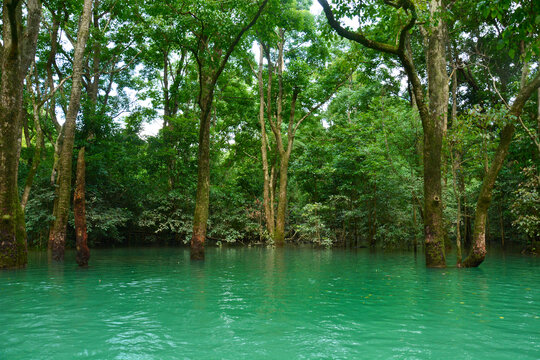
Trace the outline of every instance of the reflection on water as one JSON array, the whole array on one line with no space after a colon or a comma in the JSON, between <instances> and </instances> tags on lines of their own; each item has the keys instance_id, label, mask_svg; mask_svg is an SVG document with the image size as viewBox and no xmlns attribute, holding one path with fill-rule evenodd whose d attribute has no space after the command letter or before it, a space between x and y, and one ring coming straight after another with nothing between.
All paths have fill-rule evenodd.
<instances>
[{"instance_id":1,"label":"reflection on water","mask_svg":"<svg viewBox=\"0 0 540 360\"><path fill-rule=\"evenodd\" d=\"M205 262L190 262L188 249L135 249L95 250L90 268L80 270L68 252L65 264L48 264L45 253L32 253L28 269L0 273L0 359L146 359L287 358L444 359L451 358L540 359L540 278L538 274L539 259L516 256L491 254L480 269L425 269L422 258L411 253L378 253L331 250L241 248L208 250Z\"/></svg>"}]
</instances>

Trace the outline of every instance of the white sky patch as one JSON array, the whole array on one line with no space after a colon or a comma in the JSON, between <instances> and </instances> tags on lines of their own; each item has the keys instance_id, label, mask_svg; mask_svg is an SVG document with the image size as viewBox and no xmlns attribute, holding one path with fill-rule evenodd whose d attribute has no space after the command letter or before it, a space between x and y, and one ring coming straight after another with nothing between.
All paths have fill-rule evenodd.
<instances>
[{"instance_id":1,"label":"white sky patch","mask_svg":"<svg viewBox=\"0 0 540 360\"><path fill-rule=\"evenodd\" d=\"M143 137L156 136L161 128L162 128L163 123L163 119L159 118L155 118L150 122L145 122L142 124L142 128L139 134Z\"/></svg>"},{"instance_id":2,"label":"white sky patch","mask_svg":"<svg viewBox=\"0 0 540 360\"><path fill-rule=\"evenodd\" d=\"M315 15L319 15L321 14L323 10L321 6L318 1L315 0L311 6L310 9L311 14Z\"/></svg>"},{"instance_id":3,"label":"white sky patch","mask_svg":"<svg viewBox=\"0 0 540 360\"><path fill-rule=\"evenodd\" d=\"M143 122L141 132L140 130L140 135L143 137L156 136L159 132L159 131L163 126L163 109L158 109L157 111L158 115L150 122ZM152 107L152 99L146 99L144 100L139 100L138 105L145 108L149 108ZM137 93L136 92L130 89L133 93Z\"/></svg>"}]
</instances>

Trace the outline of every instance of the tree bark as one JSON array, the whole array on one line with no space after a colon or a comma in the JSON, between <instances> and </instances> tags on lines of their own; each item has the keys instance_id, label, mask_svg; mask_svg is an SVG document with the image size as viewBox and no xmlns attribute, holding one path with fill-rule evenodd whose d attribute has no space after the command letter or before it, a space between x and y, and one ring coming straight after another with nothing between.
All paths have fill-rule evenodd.
<instances>
[{"instance_id":1,"label":"tree bark","mask_svg":"<svg viewBox=\"0 0 540 360\"><path fill-rule=\"evenodd\" d=\"M22 111L22 82L20 81L21 57L19 46L21 39L17 14L20 9L20 1L12 0L5 0L3 4L3 38L4 44L2 63L2 76L0 88L0 268L13 268L24 267L27 262L26 236L24 225L24 217L18 200L17 187L17 165L18 161L17 152L18 145L20 112Z\"/></svg>"},{"instance_id":2,"label":"tree bark","mask_svg":"<svg viewBox=\"0 0 540 360\"><path fill-rule=\"evenodd\" d=\"M190 259L195 260L204 260L205 256L204 251L204 244L206 236L207 224L209 213L210 170L210 133L211 111L213 95L213 88L208 87L210 79L201 77L201 97L199 103L201 112L199 136L198 167L198 175L195 210L193 224L193 233L191 241Z\"/></svg>"},{"instance_id":3,"label":"tree bark","mask_svg":"<svg viewBox=\"0 0 540 360\"><path fill-rule=\"evenodd\" d=\"M36 143L32 160L31 168L26 178L25 185L23 193L21 200L21 205L24 210L28 201L32 185L40 163L41 161L42 150L44 146L44 137L43 132L41 127L40 118L39 114L41 110L41 108L38 103L38 99L34 96L32 101L33 109L34 127L35 129ZM31 81L27 81L28 87L32 87Z\"/></svg>"},{"instance_id":4,"label":"tree bark","mask_svg":"<svg viewBox=\"0 0 540 360\"><path fill-rule=\"evenodd\" d=\"M484 261L486 254L486 226L488 211L491 202L493 189L498 175L503 165L507 155L515 128L513 121L520 116L526 101L540 86L540 71L526 86L522 87L510 109L508 123L505 125L500 134L500 140L491 164L483 180L476 206L473 234L473 245L470 253L463 263L463 267L477 267Z\"/></svg>"},{"instance_id":5,"label":"tree bark","mask_svg":"<svg viewBox=\"0 0 540 360\"><path fill-rule=\"evenodd\" d=\"M267 231L270 236L273 236L274 232L274 219L270 207L270 188L271 186L269 170L267 147L268 147L267 138L265 118L264 99L263 67L264 52L262 43L260 45L260 51L258 75L259 95L260 100L259 109L259 121L261 129L261 150L263 174L263 205ZM269 72L268 91L269 95L267 101L267 106L270 107L271 101L270 94L271 96L271 66L269 62ZM269 112L269 113L271 117L271 112Z\"/></svg>"},{"instance_id":6,"label":"tree bark","mask_svg":"<svg viewBox=\"0 0 540 360\"><path fill-rule=\"evenodd\" d=\"M64 137L58 167L57 209L54 222L49 235L49 248L52 253L52 258L57 261L62 261L64 257L66 235L68 216L70 205L73 148L76 128L76 118L79 111L81 94L84 57L84 53L89 33L89 27L91 18L92 0L85 0L76 42L73 64L73 68L72 85L68 110L64 126Z\"/></svg>"},{"instance_id":7,"label":"tree bark","mask_svg":"<svg viewBox=\"0 0 540 360\"><path fill-rule=\"evenodd\" d=\"M505 243L504 224L503 213L501 205L500 206L500 202L498 208L499 212L500 228L501 242L501 246L504 250Z\"/></svg>"},{"instance_id":8,"label":"tree bark","mask_svg":"<svg viewBox=\"0 0 540 360\"><path fill-rule=\"evenodd\" d=\"M441 159L442 144L447 122L448 84L446 70L445 47L445 25L442 20L438 20L438 24L432 27L428 40L428 62L427 66L428 74L429 108L429 121L424 124L424 219L426 267L446 267L444 245L444 224L442 212ZM442 0L431 0L430 10L432 17L443 8Z\"/></svg>"},{"instance_id":9,"label":"tree bark","mask_svg":"<svg viewBox=\"0 0 540 360\"><path fill-rule=\"evenodd\" d=\"M22 108L23 88L24 79L29 67L35 56L37 36L41 19L41 2L37 0L28 0L27 5L27 25L23 33L22 16L22 8L23 2L18 0L5 0L2 5L3 41L1 64L0 103L0 269L25 267L27 260L27 247L24 214L19 202L17 187L17 180L18 166L22 136L22 126L24 113Z\"/></svg>"},{"instance_id":10,"label":"tree bark","mask_svg":"<svg viewBox=\"0 0 540 360\"><path fill-rule=\"evenodd\" d=\"M451 147L449 148L450 153L452 165L452 181L454 194L457 201L456 229L456 236L457 266L460 267L462 262L461 231L460 233L461 213L461 194L458 189L457 181L457 174L459 170L460 166L461 159L458 153L454 156L454 149ZM455 121L453 118L453 122L455 125Z\"/></svg>"},{"instance_id":11,"label":"tree bark","mask_svg":"<svg viewBox=\"0 0 540 360\"><path fill-rule=\"evenodd\" d=\"M289 157L287 153L285 153L280 156L280 171L279 184L278 203L276 217L276 224L274 232L274 241L276 246L283 246L285 242L285 226L286 220L287 198L288 169Z\"/></svg>"},{"instance_id":12,"label":"tree bark","mask_svg":"<svg viewBox=\"0 0 540 360\"><path fill-rule=\"evenodd\" d=\"M76 185L73 202L76 238L76 261L78 265L82 267L87 266L90 256L90 251L87 244L87 230L85 210L85 147L82 147L79 151L78 156L76 174Z\"/></svg>"}]
</instances>

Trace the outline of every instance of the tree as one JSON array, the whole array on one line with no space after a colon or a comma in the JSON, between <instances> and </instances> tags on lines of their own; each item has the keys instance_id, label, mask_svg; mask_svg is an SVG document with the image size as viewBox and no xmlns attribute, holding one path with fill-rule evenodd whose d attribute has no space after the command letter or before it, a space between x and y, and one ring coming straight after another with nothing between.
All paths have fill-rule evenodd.
<instances>
[{"instance_id":1,"label":"tree","mask_svg":"<svg viewBox=\"0 0 540 360\"><path fill-rule=\"evenodd\" d=\"M178 11L184 18L193 37L192 42L186 46L192 53L197 63L199 86L198 103L200 110L198 165L197 189L193 225L193 233L191 241L191 260L204 260L204 249L209 211L210 177L210 128L211 114L215 88L218 80L235 48L245 34L255 23L269 0L264 0L256 5L254 12L252 3L248 1L234 4L202 4L196 1L182 5Z\"/></svg>"},{"instance_id":2,"label":"tree","mask_svg":"<svg viewBox=\"0 0 540 360\"><path fill-rule=\"evenodd\" d=\"M483 178L481 187L476 204L474 219L473 244L471 251L463 262L462 267L477 267L484 261L486 254L486 224L488 216L488 210L492 199L494 186L500 171L508 154L513 135L516 128L516 121L522 124L521 116L527 100L534 94L540 86L540 72L538 68L533 76L529 77L529 69L531 58L540 54L540 46L538 40L540 33L540 27L536 17L530 15L537 13L540 7L536 1L522 3L519 7L515 2L496 3L492 4L481 3L479 9L488 23L495 24L490 30L499 34L496 38L500 44L509 46L508 54L512 58L521 51L522 71L518 89L514 94L514 99L510 106L504 98L500 99L506 104L507 114L502 118L503 125L499 135L499 143ZM493 90L501 94L496 86Z\"/></svg>"},{"instance_id":3,"label":"tree","mask_svg":"<svg viewBox=\"0 0 540 360\"><path fill-rule=\"evenodd\" d=\"M341 36L374 50L397 57L404 68L407 75L422 123L424 134L423 158L424 164L424 208L423 212L426 266L431 267L445 267L444 237L445 235L442 211L441 164L441 155L443 139L447 124L448 83L446 72L445 45L445 23L440 14L445 10L441 0L431 0L429 4L429 19L432 25L425 31L428 84L428 100L425 99L424 90L411 53L408 48L410 31L416 24L418 17L416 6L412 1L406 0L397 2L385 1L387 5L396 9L398 13L390 17L390 22L402 24L397 32L395 44L373 40L365 35L361 28L357 31L352 31L342 26L335 16L332 8L326 0L319 0L330 25ZM340 17L350 15L345 9L338 13ZM355 11L364 8L365 4L357 4ZM367 9L367 13L373 15L373 10ZM381 17L386 20L389 16ZM403 19L404 14L407 18Z\"/></svg>"},{"instance_id":4,"label":"tree","mask_svg":"<svg viewBox=\"0 0 540 360\"><path fill-rule=\"evenodd\" d=\"M59 161L58 182L57 197L58 195L56 210L54 214L55 219L50 231L49 240L49 249L52 253L53 260L62 261L64 257L68 215L70 207L73 147L75 138L76 120L80 105L84 59L84 54L88 37L92 11L93 0L85 0L79 26L73 61L73 68L72 83L70 99L64 127L64 132L62 148Z\"/></svg>"},{"instance_id":5,"label":"tree","mask_svg":"<svg viewBox=\"0 0 540 360\"><path fill-rule=\"evenodd\" d=\"M282 246L285 241L285 228L288 197L287 193L289 165L296 135L302 124L329 100L347 80L355 67L354 60L342 55L335 49L336 53L331 55L329 50L315 39L319 35L314 28L314 20L299 9L297 17L305 16L306 19L283 21L303 24L296 29L277 28L277 58L274 64L271 54L272 50L268 44L261 46L258 75L260 104L259 113L259 121L261 128L261 150L264 181L263 202L268 231L277 246ZM273 135L277 168L269 167L267 151L268 146L266 130L266 120ZM268 65L267 96L266 100L267 114L265 121L262 70L264 51ZM277 83L277 94L272 93L273 73L276 69ZM277 182L278 187L277 202L277 210L274 214L274 186ZM286 105L289 109L288 121L284 115ZM310 44L308 47L297 44Z\"/></svg>"},{"instance_id":6,"label":"tree","mask_svg":"<svg viewBox=\"0 0 540 360\"><path fill-rule=\"evenodd\" d=\"M23 22L23 2L18 0L5 0L2 5L3 27L3 45L0 56L1 62L0 107L0 253L0 268L13 268L24 267L27 262L27 247L24 214L19 201L17 187L17 176L21 145L22 126L24 114L22 106L24 80L35 55L37 38L41 17L41 2L37 0L28 0L26 7L26 27Z\"/></svg>"}]
</instances>

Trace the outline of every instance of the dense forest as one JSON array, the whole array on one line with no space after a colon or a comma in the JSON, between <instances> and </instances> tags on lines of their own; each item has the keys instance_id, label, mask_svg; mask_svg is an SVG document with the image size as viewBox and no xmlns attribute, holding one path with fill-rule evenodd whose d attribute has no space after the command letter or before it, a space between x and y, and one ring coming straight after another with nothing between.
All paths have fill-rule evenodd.
<instances>
[{"instance_id":1,"label":"dense forest","mask_svg":"<svg viewBox=\"0 0 540 360\"><path fill-rule=\"evenodd\" d=\"M191 244L191 259L203 259L205 244L221 246L226 244L279 246L304 243L319 247L406 249L424 251L428 267L454 266L445 259L448 252L457 251L457 266L474 267L483 262L489 245L534 252L540 235L540 1L359 0L312 3L308 0L165 0L161 1L71 0L3 0L2 9L0 144L0 269L26 266L28 248L47 249L55 261L63 261L65 248L77 248L77 263L87 265L92 247Z\"/></svg>"}]
</instances>

